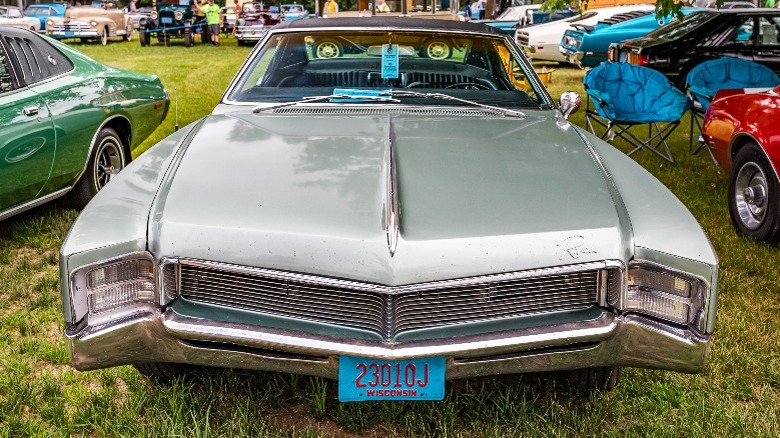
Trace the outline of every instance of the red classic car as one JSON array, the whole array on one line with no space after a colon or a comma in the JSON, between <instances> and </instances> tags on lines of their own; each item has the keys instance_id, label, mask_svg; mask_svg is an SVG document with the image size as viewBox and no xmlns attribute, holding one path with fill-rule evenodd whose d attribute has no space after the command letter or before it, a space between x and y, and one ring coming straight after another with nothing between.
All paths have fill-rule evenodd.
<instances>
[{"instance_id":1,"label":"red classic car","mask_svg":"<svg viewBox=\"0 0 780 438\"><path fill-rule=\"evenodd\" d=\"M773 89L750 89L722 90L717 93L705 116L702 134L718 163L730 173L728 195L730 215L735 228L740 233L755 240L773 243L780 241L780 182L777 168L780 162L780 86Z\"/></svg>"}]
</instances>

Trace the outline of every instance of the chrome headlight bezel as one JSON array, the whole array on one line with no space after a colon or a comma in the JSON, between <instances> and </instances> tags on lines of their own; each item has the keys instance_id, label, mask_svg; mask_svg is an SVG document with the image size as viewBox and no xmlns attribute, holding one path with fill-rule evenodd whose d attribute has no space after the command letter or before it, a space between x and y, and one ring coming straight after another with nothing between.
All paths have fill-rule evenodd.
<instances>
[{"instance_id":1,"label":"chrome headlight bezel","mask_svg":"<svg viewBox=\"0 0 780 438\"><path fill-rule=\"evenodd\" d=\"M174 14L174 18L176 21L180 21L183 20L184 16L183 12L181 11L175 11Z\"/></svg>"},{"instance_id":2,"label":"chrome headlight bezel","mask_svg":"<svg viewBox=\"0 0 780 438\"><path fill-rule=\"evenodd\" d=\"M152 11L150 14L150 18L153 19L157 19L158 17L158 13L156 11Z\"/></svg>"},{"instance_id":3,"label":"chrome headlight bezel","mask_svg":"<svg viewBox=\"0 0 780 438\"><path fill-rule=\"evenodd\" d=\"M96 20L91 20L90 23L89 23L91 27L96 27L98 23L97 22Z\"/></svg>"}]
</instances>

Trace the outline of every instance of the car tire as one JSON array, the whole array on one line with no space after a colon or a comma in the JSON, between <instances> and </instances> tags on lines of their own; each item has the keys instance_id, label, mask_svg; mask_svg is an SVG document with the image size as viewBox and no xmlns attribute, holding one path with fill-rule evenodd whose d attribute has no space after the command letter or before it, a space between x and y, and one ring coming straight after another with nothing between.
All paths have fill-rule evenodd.
<instances>
[{"instance_id":1,"label":"car tire","mask_svg":"<svg viewBox=\"0 0 780 438\"><path fill-rule=\"evenodd\" d=\"M128 42L132 40L133 27L132 24L128 24L127 28L126 29L126 33L123 38L125 39L123 40Z\"/></svg>"},{"instance_id":2,"label":"car tire","mask_svg":"<svg viewBox=\"0 0 780 438\"><path fill-rule=\"evenodd\" d=\"M107 28L104 27L100 36L98 40L100 44L104 46L107 45L108 39L108 32Z\"/></svg>"},{"instance_id":3,"label":"car tire","mask_svg":"<svg viewBox=\"0 0 780 438\"><path fill-rule=\"evenodd\" d=\"M133 366L142 374L158 383L170 383L174 380L186 374L187 369L186 365L175 363L159 362L138 363Z\"/></svg>"},{"instance_id":4,"label":"car tire","mask_svg":"<svg viewBox=\"0 0 780 438\"><path fill-rule=\"evenodd\" d=\"M333 58L340 57L344 55L344 50L342 45L335 41L329 40L325 40L323 41L319 41L314 44L313 49L314 57L319 58Z\"/></svg>"},{"instance_id":5,"label":"car tire","mask_svg":"<svg viewBox=\"0 0 780 438\"><path fill-rule=\"evenodd\" d=\"M139 32L139 34L138 38L141 46L143 47L149 45L150 40L149 39L149 34L144 30Z\"/></svg>"},{"instance_id":6,"label":"car tire","mask_svg":"<svg viewBox=\"0 0 780 438\"><path fill-rule=\"evenodd\" d=\"M777 243L780 239L780 184L771 164L761 148L756 142L750 142L741 148L735 156L729 181L728 198L730 217L733 225L737 232L751 239L772 244Z\"/></svg>"},{"instance_id":7,"label":"car tire","mask_svg":"<svg viewBox=\"0 0 780 438\"><path fill-rule=\"evenodd\" d=\"M185 28L183 34L184 43L185 47L191 47L193 42L192 39L193 39L192 30L190 26L185 25Z\"/></svg>"},{"instance_id":8,"label":"car tire","mask_svg":"<svg viewBox=\"0 0 780 438\"><path fill-rule=\"evenodd\" d=\"M98 134L86 170L71 191L71 198L77 209L83 209L98 192L129 163L130 157L116 132L111 127L104 127Z\"/></svg>"},{"instance_id":9,"label":"car tire","mask_svg":"<svg viewBox=\"0 0 780 438\"><path fill-rule=\"evenodd\" d=\"M453 46L448 42L441 39L432 39L427 41L423 44L422 55L423 57L433 59L447 59L451 57L453 53Z\"/></svg>"},{"instance_id":10,"label":"car tire","mask_svg":"<svg viewBox=\"0 0 780 438\"><path fill-rule=\"evenodd\" d=\"M609 391L615 388L622 374L623 366L606 366L604 367L598 367L579 369L567 372L569 383L575 386L588 391Z\"/></svg>"}]
</instances>

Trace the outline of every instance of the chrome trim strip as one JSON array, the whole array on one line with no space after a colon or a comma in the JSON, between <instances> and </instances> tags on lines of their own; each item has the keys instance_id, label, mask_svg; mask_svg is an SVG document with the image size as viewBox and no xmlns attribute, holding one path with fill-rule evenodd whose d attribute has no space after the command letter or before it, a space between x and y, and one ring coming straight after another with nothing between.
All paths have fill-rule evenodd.
<instances>
[{"instance_id":1,"label":"chrome trim strip","mask_svg":"<svg viewBox=\"0 0 780 438\"><path fill-rule=\"evenodd\" d=\"M395 166L396 166L394 151L393 140L392 118L388 113L387 117L386 136L386 157L385 161L386 183L385 212L386 210L386 230L388 247L391 257L394 255L397 246L399 233L398 201L397 194L397 182Z\"/></svg>"},{"instance_id":2,"label":"chrome trim strip","mask_svg":"<svg viewBox=\"0 0 780 438\"><path fill-rule=\"evenodd\" d=\"M71 186L49 194L39 198L34 199L25 203L0 212L0 221L22 212L33 208L57 198L61 197L71 190Z\"/></svg>"},{"instance_id":3,"label":"chrome trim strip","mask_svg":"<svg viewBox=\"0 0 780 438\"><path fill-rule=\"evenodd\" d=\"M183 317L169 309L164 313L148 307L143 311L119 317L111 323L95 326L84 323L73 325L65 330L75 368L85 370L143 362L179 362L216 366L288 372L333 378L338 378L338 356L358 353L365 357L392 360L439 355L447 356L446 379L537 371L566 370L598 366L619 365L661 369L692 373L701 372L708 359L710 348L710 335L703 336L635 314L619 316L606 312L592 320L456 338L446 338L397 343L328 337L322 335L270 329L262 327ZM327 360L282 357L265 353L261 350L270 350L296 355L327 357ZM190 344L186 341L215 341L214 348ZM230 344L240 347L258 348L257 352L229 348Z\"/></svg>"},{"instance_id":4,"label":"chrome trim strip","mask_svg":"<svg viewBox=\"0 0 780 438\"><path fill-rule=\"evenodd\" d=\"M182 258L178 258L179 263L201 268L214 269L241 274L266 277L283 281L296 281L360 291L379 293L390 295L457 287L463 287L491 282L516 280L529 278L542 277L587 271L619 267L623 266L622 262L613 260L530 270L446 280L406 285L391 286L310 275L298 273L242 266L210 261Z\"/></svg>"}]
</instances>

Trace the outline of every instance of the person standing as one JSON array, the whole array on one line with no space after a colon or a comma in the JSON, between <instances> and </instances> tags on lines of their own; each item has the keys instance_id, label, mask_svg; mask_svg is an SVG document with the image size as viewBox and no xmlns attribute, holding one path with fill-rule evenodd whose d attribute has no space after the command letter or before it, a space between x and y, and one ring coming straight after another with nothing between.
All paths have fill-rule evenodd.
<instances>
[{"instance_id":1,"label":"person standing","mask_svg":"<svg viewBox=\"0 0 780 438\"><path fill-rule=\"evenodd\" d=\"M376 12L379 13L387 13L391 12L390 8L385 1L386 0L377 0Z\"/></svg>"},{"instance_id":2,"label":"person standing","mask_svg":"<svg viewBox=\"0 0 780 438\"><path fill-rule=\"evenodd\" d=\"M470 0L466 0L464 7L464 21L471 21L472 17L472 13L471 4Z\"/></svg>"},{"instance_id":3,"label":"person standing","mask_svg":"<svg viewBox=\"0 0 780 438\"><path fill-rule=\"evenodd\" d=\"M216 5L214 0L208 0L208 4L200 6L200 10L206 17L206 21L212 45L219 46L220 18L220 7Z\"/></svg>"},{"instance_id":4,"label":"person standing","mask_svg":"<svg viewBox=\"0 0 780 438\"><path fill-rule=\"evenodd\" d=\"M472 19L476 20L480 20L482 19L481 6L481 0L477 0L471 5Z\"/></svg>"}]
</instances>

